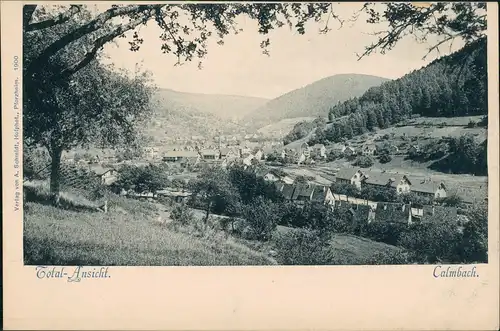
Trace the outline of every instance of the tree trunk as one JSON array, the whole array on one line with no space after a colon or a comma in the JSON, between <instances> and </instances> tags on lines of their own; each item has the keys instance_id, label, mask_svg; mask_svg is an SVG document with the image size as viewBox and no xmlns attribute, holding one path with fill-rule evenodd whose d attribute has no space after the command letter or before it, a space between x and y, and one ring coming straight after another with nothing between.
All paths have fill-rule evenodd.
<instances>
[{"instance_id":1,"label":"tree trunk","mask_svg":"<svg viewBox=\"0 0 500 331\"><path fill-rule=\"evenodd\" d=\"M208 219L210 214L211 204L212 204L210 200L209 200L207 204L206 214L204 219L205 227L206 227L208 223Z\"/></svg>"},{"instance_id":2,"label":"tree trunk","mask_svg":"<svg viewBox=\"0 0 500 331\"><path fill-rule=\"evenodd\" d=\"M50 187L50 192L52 201L55 205L59 205L60 195L60 166L61 162L62 148L53 148L51 152L51 164Z\"/></svg>"}]
</instances>

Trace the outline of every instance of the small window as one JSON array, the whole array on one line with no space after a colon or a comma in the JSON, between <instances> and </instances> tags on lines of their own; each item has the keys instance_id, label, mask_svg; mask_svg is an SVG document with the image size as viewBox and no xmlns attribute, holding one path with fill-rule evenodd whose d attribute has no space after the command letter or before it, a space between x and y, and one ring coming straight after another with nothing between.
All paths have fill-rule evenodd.
<instances>
[{"instance_id":1,"label":"small window","mask_svg":"<svg viewBox=\"0 0 500 331\"><path fill-rule=\"evenodd\" d=\"M402 192L402 188L398 188L398 192Z\"/></svg>"}]
</instances>

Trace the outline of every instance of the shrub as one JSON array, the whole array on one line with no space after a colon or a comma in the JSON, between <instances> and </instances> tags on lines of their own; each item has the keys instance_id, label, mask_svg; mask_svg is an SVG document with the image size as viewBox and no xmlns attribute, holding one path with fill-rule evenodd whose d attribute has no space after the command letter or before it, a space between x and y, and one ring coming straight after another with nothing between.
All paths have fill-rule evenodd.
<instances>
[{"instance_id":1,"label":"shrub","mask_svg":"<svg viewBox=\"0 0 500 331\"><path fill-rule=\"evenodd\" d=\"M380 163L384 164L389 162L393 159L392 158L389 154L383 154L379 156L379 159Z\"/></svg>"},{"instance_id":2,"label":"shrub","mask_svg":"<svg viewBox=\"0 0 500 331\"><path fill-rule=\"evenodd\" d=\"M356 160L353 164L353 165L365 168L371 167L374 163L373 159L371 157L367 156L361 156L356 159Z\"/></svg>"},{"instance_id":3,"label":"shrub","mask_svg":"<svg viewBox=\"0 0 500 331\"><path fill-rule=\"evenodd\" d=\"M376 252L367 262L367 264L372 265L393 265L410 264L408 253L402 250L391 250L384 252Z\"/></svg>"},{"instance_id":4,"label":"shrub","mask_svg":"<svg viewBox=\"0 0 500 331\"><path fill-rule=\"evenodd\" d=\"M277 254L277 260L284 265L324 265L333 264L335 257L330 247L330 237L327 235L322 235L318 232L299 229L295 229L282 233L278 234L275 240L275 247Z\"/></svg>"},{"instance_id":5,"label":"shrub","mask_svg":"<svg viewBox=\"0 0 500 331\"><path fill-rule=\"evenodd\" d=\"M255 239L263 241L268 241L271 237L272 233L276 228L278 217L277 209L272 203L265 200L261 197L259 197L249 204L245 206L243 210L243 214L249 227L250 235L251 239Z\"/></svg>"},{"instance_id":6,"label":"shrub","mask_svg":"<svg viewBox=\"0 0 500 331\"><path fill-rule=\"evenodd\" d=\"M477 122L476 122L472 120L471 119L467 125L468 128L475 128L477 126Z\"/></svg>"},{"instance_id":7,"label":"shrub","mask_svg":"<svg viewBox=\"0 0 500 331\"><path fill-rule=\"evenodd\" d=\"M194 218L193 212L184 204L182 204L177 206L172 210L171 214L171 218L176 222L183 225L186 225L192 222Z\"/></svg>"}]
</instances>

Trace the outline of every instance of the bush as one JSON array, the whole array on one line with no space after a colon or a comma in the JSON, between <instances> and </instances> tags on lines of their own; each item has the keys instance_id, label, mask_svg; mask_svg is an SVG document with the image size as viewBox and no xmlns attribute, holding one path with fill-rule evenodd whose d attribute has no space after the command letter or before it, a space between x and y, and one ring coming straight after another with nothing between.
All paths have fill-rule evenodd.
<instances>
[{"instance_id":1,"label":"bush","mask_svg":"<svg viewBox=\"0 0 500 331\"><path fill-rule=\"evenodd\" d=\"M266 201L263 197L259 197L244 207L243 214L249 227L249 234L251 239L254 239L264 241L271 239L272 232L276 229L278 218L278 212L273 203Z\"/></svg>"},{"instance_id":2,"label":"bush","mask_svg":"<svg viewBox=\"0 0 500 331\"><path fill-rule=\"evenodd\" d=\"M389 162L393 159L392 158L389 154L383 154L381 155L380 155L379 159L380 163L384 164Z\"/></svg>"},{"instance_id":3,"label":"bush","mask_svg":"<svg viewBox=\"0 0 500 331\"><path fill-rule=\"evenodd\" d=\"M186 225L192 222L194 218L193 212L184 204L182 204L177 206L173 209L171 213L171 217L174 221L182 225Z\"/></svg>"},{"instance_id":4,"label":"bush","mask_svg":"<svg viewBox=\"0 0 500 331\"><path fill-rule=\"evenodd\" d=\"M367 262L367 264L372 265L393 265L410 264L409 256L405 251L399 250L394 250L396 251L391 250L386 252L378 252L373 255Z\"/></svg>"},{"instance_id":5,"label":"bush","mask_svg":"<svg viewBox=\"0 0 500 331\"><path fill-rule=\"evenodd\" d=\"M338 159L341 159L343 156L342 152L341 152L337 150L331 150L327 155L327 161L330 162L334 161Z\"/></svg>"},{"instance_id":6,"label":"bush","mask_svg":"<svg viewBox=\"0 0 500 331\"><path fill-rule=\"evenodd\" d=\"M330 237L326 235L322 235L318 232L299 229L295 229L282 233L278 234L275 241L275 247L277 254L277 260L284 265L323 265L334 264L334 256L330 247Z\"/></svg>"},{"instance_id":7,"label":"bush","mask_svg":"<svg viewBox=\"0 0 500 331\"><path fill-rule=\"evenodd\" d=\"M472 120L471 119L467 125L468 128L475 128L477 126L477 122L476 122Z\"/></svg>"},{"instance_id":8,"label":"bush","mask_svg":"<svg viewBox=\"0 0 500 331\"><path fill-rule=\"evenodd\" d=\"M374 164L374 160L371 157L367 156L359 156L353 164L354 166L358 166L363 168L367 168L372 166Z\"/></svg>"}]
</instances>

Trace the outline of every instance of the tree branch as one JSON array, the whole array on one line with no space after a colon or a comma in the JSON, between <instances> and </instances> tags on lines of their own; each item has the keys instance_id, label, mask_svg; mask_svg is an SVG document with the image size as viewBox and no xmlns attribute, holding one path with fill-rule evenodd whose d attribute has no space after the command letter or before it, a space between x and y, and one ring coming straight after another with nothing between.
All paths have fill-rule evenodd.
<instances>
[{"instance_id":1,"label":"tree branch","mask_svg":"<svg viewBox=\"0 0 500 331\"><path fill-rule=\"evenodd\" d=\"M25 25L25 32L35 31L40 30L64 23L71 19L74 15L80 11L83 5L71 5L69 9L53 18L43 21Z\"/></svg>"},{"instance_id":2,"label":"tree branch","mask_svg":"<svg viewBox=\"0 0 500 331\"><path fill-rule=\"evenodd\" d=\"M37 7L37 5L24 5L23 10L23 27L26 28L29 24L30 20L31 21L33 14L35 11Z\"/></svg>"},{"instance_id":3,"label":"tree branch","mask_svg":"<svg viewBox=\"0 0 500 331\"><path fill-rule=\"evenodd\" d=\"M55 54L69 44L83 37L104 27L105 23L111 19L116 17L133 13L140 13L157 6L166 6L164 5L155 5L151 6L141 5L130 5L132 6L120 7L114 7L99 15L95 19L84 25L65 35L53 43L44 50L44 52L29 64L26 70L26 76L30 77L36 70L36 68L43 67L49 60Z\"/></svg>"},{"instance_id":4,"label":"tree branch","mask_svg":"<svg viewBox=\"0 0 500 331\"><path fill-rule=\"evenodd\" d=\"M104 45L120 35L128 31L133 29L145 21L145 17L143 17L127 24L119 27L113 31L99 38L95 41L92 49L84 55L82 59L76 63L63 70L57 77L64 79L69 77L77 72L89 64L95 57L97 53Z\"/></svg>"}]
</instances>

